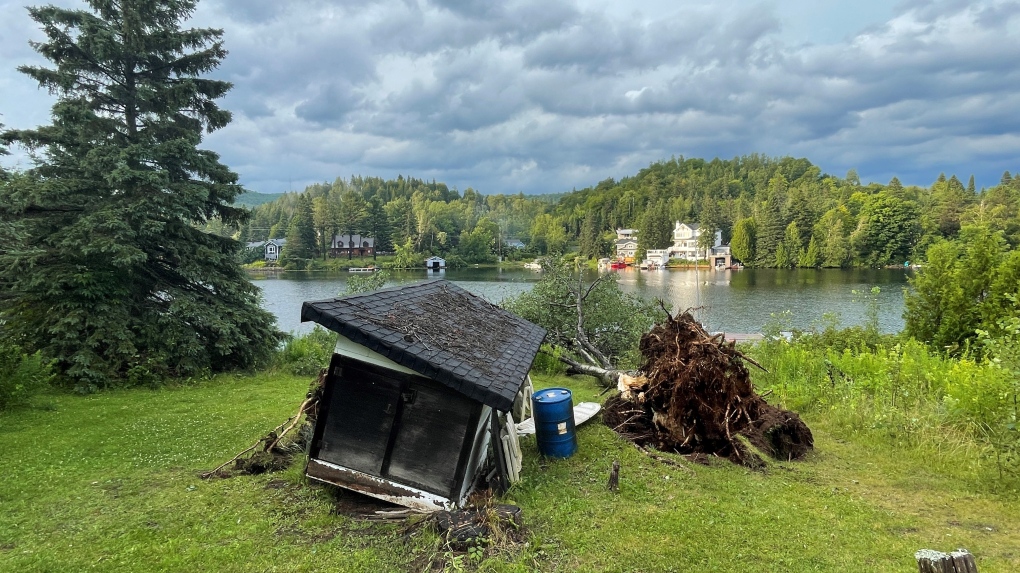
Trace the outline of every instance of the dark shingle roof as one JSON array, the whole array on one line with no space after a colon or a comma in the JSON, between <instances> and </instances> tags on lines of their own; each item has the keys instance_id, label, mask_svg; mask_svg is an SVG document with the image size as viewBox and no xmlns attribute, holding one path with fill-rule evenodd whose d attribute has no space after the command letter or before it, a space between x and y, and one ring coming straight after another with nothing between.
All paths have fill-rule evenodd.
<instances>
[{"instance_id":1,"label":"dark shingle roof","mask_svg":"<svg viewBox=\"0 0 1020 573\"><path fill-rule=\"evenodd\" d=\"M488 302L445 280L434 280L328 300L303 302L301 321L314 321L398 363L480 402L502 411L509 410L545 335L544 329Z\"/></svg>"}]
</instances>

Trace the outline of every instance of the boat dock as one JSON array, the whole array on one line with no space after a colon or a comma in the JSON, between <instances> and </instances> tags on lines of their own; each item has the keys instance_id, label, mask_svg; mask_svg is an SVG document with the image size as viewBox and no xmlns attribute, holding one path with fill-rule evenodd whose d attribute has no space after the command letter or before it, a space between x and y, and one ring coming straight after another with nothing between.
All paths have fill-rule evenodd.
<instances>
[{"instance_id":1,"label":"boat dock","mask_svg":"<svg viewBox=\"0 0 1020 573\"><path fill-rule=\"evenodd\" d=\"M716 332L712 335L722 334L726 341L734 341L738 343L760 341L764 339L764 335L760 333L734 333L724 332L722 333Z\"/></svg>"}]
</instances>

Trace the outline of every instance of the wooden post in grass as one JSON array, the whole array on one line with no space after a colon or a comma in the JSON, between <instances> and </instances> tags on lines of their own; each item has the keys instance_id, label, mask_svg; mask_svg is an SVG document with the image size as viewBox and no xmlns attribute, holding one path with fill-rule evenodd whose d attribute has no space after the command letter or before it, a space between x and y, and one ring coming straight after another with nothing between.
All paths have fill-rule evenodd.
<instances>
[{"instance_id":1,"label":"wooden post in grass","mask_svg":"<svg viewBox=\"0 0 1020 573\"><path fill-rule=\"evenodd\" d=\"M977 573L977 566L973 555L965 549L959 549L949 554L929 549L921 549L914 554L918 564L920 573Z\"/></svg>"},{"instance_id":2,"label":"wooden post in grass","mask_svg":"<svg viewBox=\"0 0 1020 573\"><path fill-rule=\"evenodd\" d=\"M620 464L618 460L614 460L607 485L608 490L614 492L618 491L619 477Z\"/></svg>"}]
</instances>

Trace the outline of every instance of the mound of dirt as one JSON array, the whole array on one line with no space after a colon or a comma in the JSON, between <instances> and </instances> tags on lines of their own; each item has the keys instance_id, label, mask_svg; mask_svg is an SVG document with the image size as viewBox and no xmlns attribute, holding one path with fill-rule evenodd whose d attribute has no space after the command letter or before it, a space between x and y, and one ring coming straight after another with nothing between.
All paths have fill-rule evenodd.
<instances>
[{"instance_id":1,"label":"mound of dirt","mask_svg":"<svg viewBox=\"0 0 1020 573\"><path fill-rule=\"evenodd\" d=\"M688 454L718 455L744 465L756 467L762 464L754 449L780 460L800 459L814 446L811 431L797 414L770 405L755 392L745 361L757 365L719 335L711 337L688 311L657 325L641 338L640 349L644 361L638 377L622 376L619 384L620 394L607 400L604 406L603 420L608 426L641 446L650 445L660 450Z\"/></svg>"}]
</instances>

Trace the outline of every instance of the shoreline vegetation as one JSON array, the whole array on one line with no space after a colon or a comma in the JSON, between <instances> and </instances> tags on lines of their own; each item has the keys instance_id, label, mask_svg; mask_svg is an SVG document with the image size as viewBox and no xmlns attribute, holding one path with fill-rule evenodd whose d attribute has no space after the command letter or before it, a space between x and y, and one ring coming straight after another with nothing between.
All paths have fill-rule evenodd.
<instances>
[{"instance_id":1,"label":"shoreline vegetation","mask_svg":"<svg viewBox=\"0 0 1020 573\"><path fill-rule=\"evenodd\" d=\"M300 272L347 271L352 268L368 268L372 267L382 270L399 270L404 271L425 270L423 259L420 263L401 267L395 266L393 255L381 255L375 258L367 256L350 258L340 257L323 259L307 259L299 265L290 265L276 261L257 260L243 264L242 268L249 273L277 272ZM477 263L467 263L459 262L447 268L454 270L463 268L514 269L526 269L528 265L543 258L520 258L516 260L493 261ZM690 262L678 262L673 258L670 264L658 269L641 269L635 264L628 265L628 270L640 270L644 272L654 272L658 270L701 270L712 271L717 269L706 261ZM571 263L577 266L594 269L599 267L594 259L583 259L576 253L568 253L558 258L562 261ZM887 265L881 268L892 270L918 270L922 264L913 263L909 265ZM726 270L741 270L738 268L729 268Z\"/></svg>"},{"instance_id":2,"label":"shoreline vegetation","mask_svg":"<svg viewBox=\"0 0 1020 573\"><path fill-rule=\"evenodd\" d=\"M672 246L675 222L698 228L697 249L728 245L734 261L753 268L881 268L910 267L924 262L927 250L937 242L957 239L966 226L981 225L999 233L1011 249L1020 244L1020 179L1006 172L998 185L977 190L971 177L965 184L955 175L938 174L931 186L903 186L895 176L887 184L862 182L852 170L843 177L824 173L807 159L754 154L727 160L678 157L652 163L632 176L565 193L545 195L485 195L469 187L462 192L439 182L400 176L395 180L358 176L313 184L251 208L251 221L237 228L210 223L206 230L245 241L287 239L281 256L295 267L318 254L346 251L345 245L358 236L362 246L396 254L397 267L410 268L428 256L441 256L453 265L495 262L501 258L528 260L548 256L576 256L589 261L616 256L617 230L626 230L638 243L632 258L642 262L646 251Z\"/></svg>"}]
</instances>

